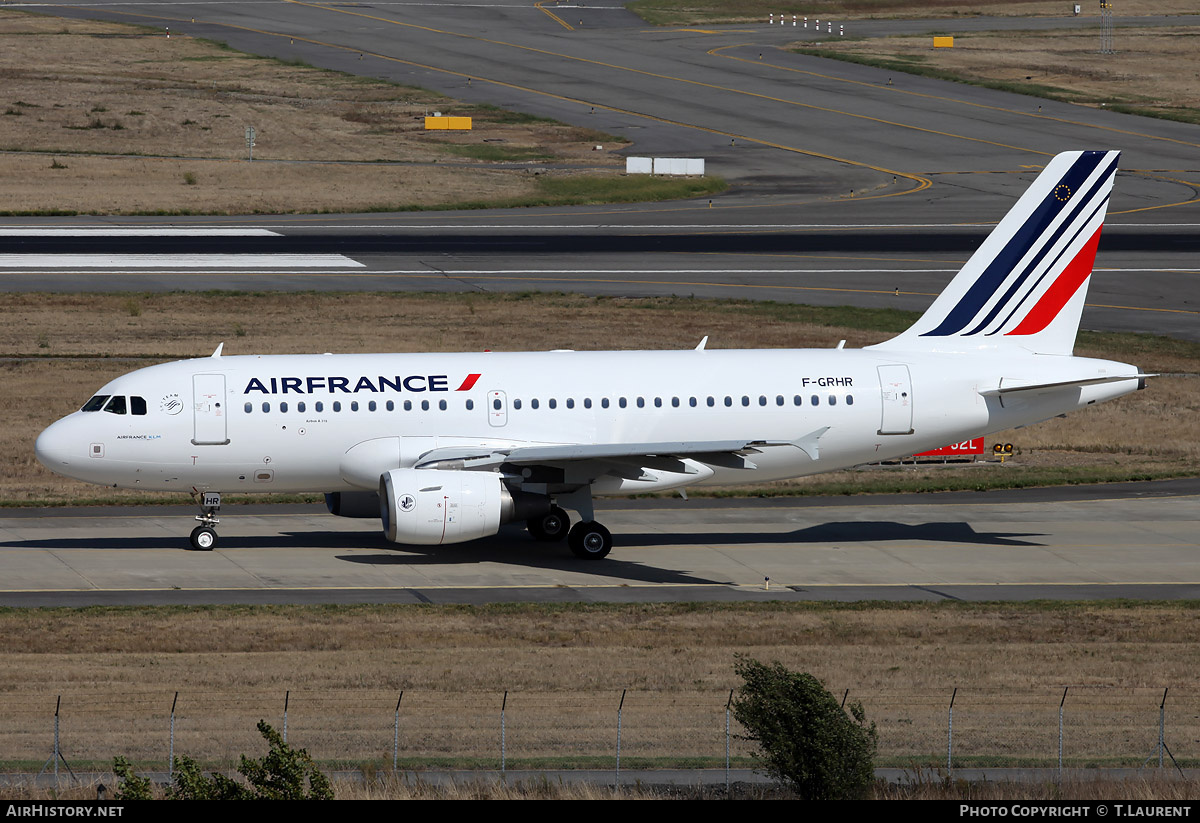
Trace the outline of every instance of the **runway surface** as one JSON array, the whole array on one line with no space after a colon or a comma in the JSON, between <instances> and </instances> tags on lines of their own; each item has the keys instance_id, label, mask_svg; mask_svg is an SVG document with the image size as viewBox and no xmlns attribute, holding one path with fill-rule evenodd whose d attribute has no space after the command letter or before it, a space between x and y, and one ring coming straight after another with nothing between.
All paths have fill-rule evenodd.
<instances>
[{"instance_id":1,"label":"runway surface","mask_svg":"<svg viewBox=\"0 0 1200 823\"><path fill-rule=\"evenodd\" d=\"M613 530L616 547L604 562L575 560L561 544L540 544L513 527L490 539L441 548L400 547L383 539L377 521L334 518L317 507L226 507L218 550L207 553L184 550L192 522L190 509L149 507L125 510L7 511L0 515L0 564L5 570L0 605L395 602L402 603L735 601L740 600L867 600L1190 599L1200 597L1200 531L1197 526L1200 479L1024 491L846 498L715 500L612 500L600 502L596 516Z\"/></svg>"},{"instance_id":2,"label":"runway surface","mask_svg":"<svg viewBox=\"0 0 1200 823\"><path fill-rule=\"evenodd\" d=\"M171 290L185 288L355 290L562 290L596 294L709 296L923 309L1052 154L1074 148L1120 148L1125 152L1083 324L1088 328L1156 332L1200 340L1197 246L1200 126L1140 118L793 54L785 46L818 36L814 30L769 25L650 28L618 5L430 2L331 4L292 2L87 2L12 5L17 8L138 23L227 42L238 49L431 88L467 101L488 103L588 126L631 139L631 154L705 157L709 171L732 181L731 192L709 201L500 211L238 219L9 220L0 239L0 288L11 290ZM847 36L940 30L1072 28L1096 24L1080 18L1017 19L853 22ZM212 246L207 230L232 227L268 229L278 237L225 237L220 251L233 257L149 260L148 254L186 255ZM20 232L50 226L85 227L117 234L52 239ZM197 231L196 238L129 236L122 231L168 224ZM1118 25L1156 26L1195 23L1200 17L1119 19ZM40 255L48 248L87 256L50 265ZM312 265L285 265L285 255L314 255Z\"/></svg>"}]
</instances>

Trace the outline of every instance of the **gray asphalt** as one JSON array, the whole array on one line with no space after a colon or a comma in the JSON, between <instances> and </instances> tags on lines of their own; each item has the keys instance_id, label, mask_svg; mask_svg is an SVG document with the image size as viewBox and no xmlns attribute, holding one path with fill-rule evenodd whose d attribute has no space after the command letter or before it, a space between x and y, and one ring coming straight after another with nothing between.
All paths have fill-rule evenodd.
<instances>
[{"instance_id":1,"label":"gray asphalt","mask_svg":"<svg viewBox=\"0 0 1200 823\"><path fill-rule=\"evenodd\" d=\"M185 551L194 512L187 507L145 507L133 509L11 510L0 513L0 564L5 570L0 606L239 603L411 603L875 600L1200 599L1200 534L1195 525L1200 479L1007 492L849 498L712 500L605 500L599 504L596 517L612 529L616 547L604 562L577 561L561 546L536 543L521 530L506 526L495 538L439 548L398 546L383 539L376 521L333 518L318 507L226 507L216 552Z\"/></svg>"}]
</instances>

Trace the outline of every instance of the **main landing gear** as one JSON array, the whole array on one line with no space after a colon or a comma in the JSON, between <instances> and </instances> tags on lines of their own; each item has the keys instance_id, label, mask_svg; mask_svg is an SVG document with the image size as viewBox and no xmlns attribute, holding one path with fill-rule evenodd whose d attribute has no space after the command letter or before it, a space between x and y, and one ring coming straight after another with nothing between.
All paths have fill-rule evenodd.
<instances>
[{"instance_id":1,"label":"main landing gear","mask_svg":"<svg viewBox=\"0 0 1200 823\"><path fill-rule=\"evenodd\" d=\"M200 495L201 513L194 518L201 523L191 532L190 539L192 548L199 551L212 551L217 541L217 534L214 527L220 522L215 513L220 509L220 494L205 492Z\"/></svg>"},{"instance_id":2,"label":"main landing gear","mask_svg":"<svg viewBox=\"0 0 1200 823\"><path fill-rule=\"evenodd\" d=\"M572 526L567 512L558 505L553 505L547 513L531 518L527 522L528 531L537 541L552 542L560 541L565 537L572 553L581 559L598 560L608 555L613 546L612 536L608 529L591 519L592 514L589 495L586 508L580 513L587 519Z\"/></svg>"},{"instance_id":3,"label":"main landing gear","mask_svg":"<svg viewBox=\"0 0 1200 823\"><path fill-rule=\"evenodd\" d=\"M566 511L558 506L552 506L547 513L527 519L527 529L535 539L542 542L554 542L559 541L566 537L570 528L570 519Z\"/></svg>"},{"instance_id":4,"label":"main landing gear","mask_svg":"<svg viewBox=\"0 0 1200 823\"><path fill-rule=\"evenodd\" d=\"M578 522L570 531L568 537L568 544L573 554L581 559L598 560L607 556L613 547L613 542L611 534L605 527L594 521Z\"/></svg>"}]
</instances>

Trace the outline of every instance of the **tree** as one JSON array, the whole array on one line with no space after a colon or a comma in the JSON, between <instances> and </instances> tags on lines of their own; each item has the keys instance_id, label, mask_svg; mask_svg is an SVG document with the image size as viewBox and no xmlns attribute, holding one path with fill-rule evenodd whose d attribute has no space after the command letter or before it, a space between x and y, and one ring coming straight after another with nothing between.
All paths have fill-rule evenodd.
<instances>
[{"instance_id":1,"label":"tree","mask_svg":"<svg viewBox=\"0 0 1200 823\"><path fill-rule=\"evenodd\" d=\"M745 738L756 742L762 751L754 753L766 773L791 787L804 799L852 799L866 796L874 778L873 765L877 736L874 722L868 725L861 703L851 703L848 715L832 694L812 674L790 671L777 661L769 666L740 655L734 670L744 680L732 704L733 715L746 731Z\"/></svg>"}]
</instances>

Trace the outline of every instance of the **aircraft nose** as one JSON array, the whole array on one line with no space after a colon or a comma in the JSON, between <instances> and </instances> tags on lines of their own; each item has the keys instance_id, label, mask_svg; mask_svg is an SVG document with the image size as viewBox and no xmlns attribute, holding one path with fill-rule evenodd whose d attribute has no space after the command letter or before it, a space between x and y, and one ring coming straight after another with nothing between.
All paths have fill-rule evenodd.
<instances>
[{"instance_id":1,"label":"aircraft nose","mask_svg":"<svg viewBox=\"0 0 1200 823\"><path fill-rule=\"evenodd\" d=\"M72 464L73 457L70 440L67 435L65 421L61 420L46 428L37 438L35 444L35 455L42 464L52 471L61 472Z\"/></svg>"}]
</instances>

